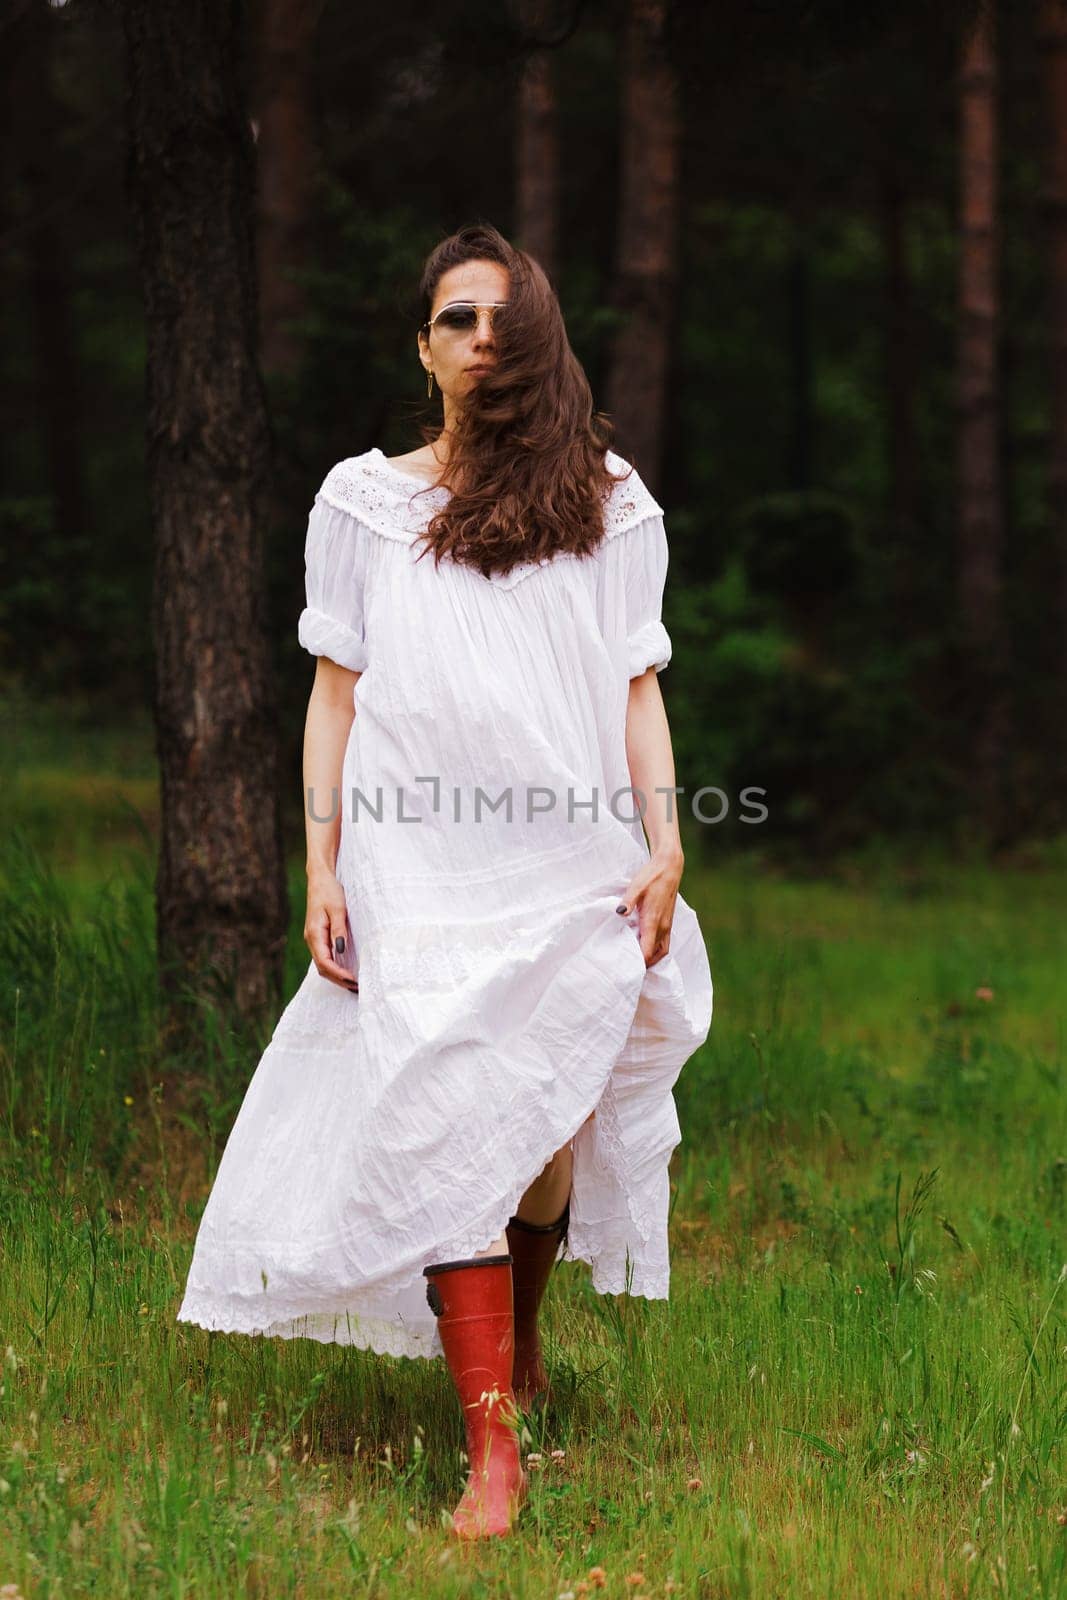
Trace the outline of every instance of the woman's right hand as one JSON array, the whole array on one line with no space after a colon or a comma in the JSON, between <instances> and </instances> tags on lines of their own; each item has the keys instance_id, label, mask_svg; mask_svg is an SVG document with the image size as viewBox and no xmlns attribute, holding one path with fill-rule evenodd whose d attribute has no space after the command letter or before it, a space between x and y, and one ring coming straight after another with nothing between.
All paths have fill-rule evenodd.
<instances>
[{"instance_id":1,"label":"woman's right hand","mask_svg":"<svg viewBox=\"0 0 1067 1600\"><path fill-rule=\"evenodd\" d=\"M335 874L319 868L308 876L307 907L304 930L304 939L320 975L354 993L358 993L358 982L351 971L340 964L338 957L346 952L352 953L352 939L343 889ZM343 942L338 950L337 939Z\"/></svg>"}]
</instances>

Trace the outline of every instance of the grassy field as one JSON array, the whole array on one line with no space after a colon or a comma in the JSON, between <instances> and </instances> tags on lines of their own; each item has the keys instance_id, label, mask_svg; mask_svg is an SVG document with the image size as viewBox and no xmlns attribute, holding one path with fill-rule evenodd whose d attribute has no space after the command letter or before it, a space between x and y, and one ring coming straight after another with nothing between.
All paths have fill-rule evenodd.
<instances>
[{"instance_id":1,"label":"grassy field","mask_svg":"<svg viewBox=\"0 0 1067 1600\"><path fill-rule=\"evenodd\" d=\"M0 1596L522 1596L1049 1596L1067 1593L1067 1104L1065 1074L1067 849L1046 847L1002 870L874 853L816 881L784 876L755 861L688 868L683 889L706 929L717 991L711 1038L676 1086L684 1141L675 1155L670 1302L596 1296L583 1264L563 1263L551 1284L544 1316L559 1396L542 1433L530 1438L532 1498L511 1540L458 1548L441 1525L462 1489L461 1422L443 1363L403 1362L338 1347L217 1335L174 1323L198 1218L256 1052L204 1012L204 1045L193 1060L161 1062L157 1043L151 894L154 776L139 735L63 742L43 728L23 736L2 797L0 1135ZM290 991L303 971L299 856L294 856Z\"/></svg>"}]
</instances>

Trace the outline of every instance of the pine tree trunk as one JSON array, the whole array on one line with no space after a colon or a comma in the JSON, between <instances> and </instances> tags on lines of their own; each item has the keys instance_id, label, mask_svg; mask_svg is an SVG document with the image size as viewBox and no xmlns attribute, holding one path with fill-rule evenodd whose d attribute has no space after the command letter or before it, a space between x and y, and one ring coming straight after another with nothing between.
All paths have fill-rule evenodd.
<instances>
[{"instance_id":1,"label":"pine tree trunk","mask_svg":"<svg viewBox=\"0 0 1067 1600\"><path fill-rule=\"evenodd\" d=\"M306 294L297 274L308 261L316 163L312 74L314 40L324 0L264 0L261 21L256 102L258 175L257 194L261 359L265 372L291 374L297 372L304 352L299 323L305 311Z\"/></svg>"},{"instance_id":2,"label":"pine tree trunk","mask_svg":"<svg viewBox=\"0 0 1067 1600\"><path fill-rule=\"evenodd\" d=\"M6 40L11 53L6 74L15 143L14 160L18 162L28 213L25 219L26 259L34 359L34 391L52 507L52 522L59 544L69 550L71 558L63 584L68 591L69 624L64 629L66 645L79 659L87 648L82 628L84 555L90 544L83 425L83 375L73 312L70 253L60 225L63 191L70 180L57 139L64 117L54 95L52 57L55 32L63 23L43 4L27 5L13 22Z\"/></svg>"},{"instance_id":3,"label":"pine tree trunk","mask_svg":"<svg viewBox=\"0 0 1067 1600\"><path fill-rule=\"evenodd\" d=\"M915 419L916 361L913 297L907 249L907 202L896 174L885 171L881 184L883 242L885 266L884 289L885 374L887 398L887 445L888 509L897 552L897 606L905 628L913 618L913 607L917 597L917 575L914 570L918 513L918 470Z\"/></svg>"},{"instance_id":4,"label":"pine tree trunk","mask_svg":"<svg viewBox=\"0 0 1067 1600\"><path fill-rule=\"evenodd\" d=\"M269 485L268 421L256 358L256 296L253 239L254 149L242 93L242 9L236 0L162 0L150 7L123 0L129 74L128 185L137 229L147 331L147 449L155 555L153 618L156 654L155 717L161 780L162 830L157 883L157 923L161 980L173 1023L184 1021L184 989L216 995L246 1017L258 1017L279 998L287 923L287 902L277 790L275 708L268 647L262 526Z\"/></svg>"},{"instance_id":5,"label":"pine tree trunk","mask_svg":"<svg viewBox=\"0 0 1067 1600\"><path fill-rule=\"evenodd\" d=\"M538 261L554 284L557 280L558 213L559 195L557 109L550 50L533 43L526 51L519 80L516 104L516 227L518 244ZM550 21L545 0L518 0L517 10L520 27L526 40L536 40Z\"/></svg>"},{"instance_id":6,"label":"pine tree trunk","mask_svg":"<svg viewBox=\"0 0 1067 1600\"><path fill-rule=\"evenodd\" d=\"M1044 75L1047 135L1042 145L1045 153L1045 196L1047 215L1048 315L1048 340L1051 413L1048 464L1048 502L1057 567L1057 585L1053 602L1056 613L1059 655L1055 671L1057 692L1052 696L1056 795L1061 803L1067 795L1067 743L1061 735L1067 701L1067 7L1062 0L1042 0L1039 17L1040 58Z\"/></svg>"},{"instance_id":7,"label":"pine tree trunk","mask_svg":"<svg viewBox=\"0 0 1067 1600\"><path fill-rule=\"evenodd\" d=\"M643 477L655 489L659 479L664 441L664 420L673 316L673 296L677 278L680 142L678 82L668 51L670 0L629 0L622 77L621 177L616 276L611 301L625 318L614 340L608 376L605 407L615 422L617 447L634 458Z\"/></svg>"},{"instance_id":8,"label":"pine tree trunk","mask_svg":"<svg viewBox=\"0 0 1067 1600\"><path fill-rule=\"evenodd\" d=\"M997 842L1006 823L1006 789L1010 715L1008 695L1008 650L1003 591L1003 516L999 434L1000 402L998 348L1000 332L998 206L998 80L992 9L983 8L965 43L960 82L961 112L960 148L961 226L959 272L958 596L965 690L962 726L972 740L975 814L989 841Z\"/></svg>"}]
</instances>

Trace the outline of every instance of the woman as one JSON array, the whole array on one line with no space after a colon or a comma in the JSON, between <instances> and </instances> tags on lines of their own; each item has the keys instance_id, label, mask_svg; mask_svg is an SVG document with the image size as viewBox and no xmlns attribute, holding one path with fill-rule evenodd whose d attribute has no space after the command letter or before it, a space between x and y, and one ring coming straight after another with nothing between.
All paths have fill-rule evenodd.
<instances>
[{"instance_id":1,"label":"woman","mask_svg":"<svg viewBox=\"0 0 1067 1600\"><path fill-rule=\"evenodd\" d=\"M491 227L476 225L441 242L424 266L419 361L443 397L444 425L408 456L388 460L377 447L333 467L314 500L306 545L307 597L298 637L317 662L304 739L310 968L260 1060L227 1143L199 1231L179 1319L216 1329L339 1342L410 1357L444 1356L463 1407L471 1472L452 1525L462 1539L507 1532L527 1492L518 1444L518 1414L549 1394L536 1318L547 1278L563 1250L591 1264L595 1289L667 1298L668 1159L680 1136L671 1085L710 1029L713 983L696 916L677 892L682 870L670 736L656 677L672 651L659 614L668 556L661 510L636 474L611 452L546 275Z\"/></svg>"}]
</instances>

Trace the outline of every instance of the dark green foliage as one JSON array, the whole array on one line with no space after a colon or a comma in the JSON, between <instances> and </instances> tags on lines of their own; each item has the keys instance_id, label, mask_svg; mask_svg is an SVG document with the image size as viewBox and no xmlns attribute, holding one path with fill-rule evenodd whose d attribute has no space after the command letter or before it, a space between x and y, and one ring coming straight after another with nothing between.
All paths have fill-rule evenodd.
<instances>
[{"instance_id":1,"label":"dark green foliage","mask_svg":"<svg viewBox=\"0 0 1067 1600\"><path fill-rule=\"evenodd\" d=\"M836 607L846 600L856 581L859 558L855 521L849 507L835 496L820 492L770 494L740 510L736 519L741 553L749 583L756 593L772 596L791 608L800 618L813 607Z\"/></svg>"},{"instance_id":2,"label":"dark green foliage","mask_svg":"<svg viewBox=\"0 0 1067 1600\"><path fill-rule=\"evenodd\" d=\"M715 837L791 845L821 856L875 829L955 836L966 814L973 728L961 724L955 632L956 62L978 0L885 7L737 3L716 7L679 3L669 34L684 93L680 248L662 485L673 559L667 601L676 654L664 685L686 775L730 789L733 809ZM142 316L123 181L122 48L113 8L76 0L47 11L45 72L60 135L55 162L40 165L34 121L19 111L11 128L12 217L0 309L6 356L0 456L0 672L30 692L82 689L114 707L148 707L152 690L150 521L144 468ZM272 636L282 697L283 783L293 790L311 665L296 644L306 515L316 488L332 462L378 443L390 454L418 444L417 422L435 418L416 357L414 292L423 256L443 233L480 215L508 230L514 222L513 93L524 50L512 9L477 0L436 14L403 0L373 14L326 7L315 54L316 135L310 261L293 269L305 289L300 370L269 382L277 470L267 542ZM999 7L1002 54L1006 594L1012 637L1014 831L1054 832L1062 809L1046 756L1061 724L1056 537L1045 504L1049 380L1041 219L1046 133L1039 91L1033 3ZM611 333L618 203L621 0L559 9L560 289L573 345L601 400ZM35 228L56 231L69 281L69 375L80 417L71 441L83 505L77 527L60 517L32 313ZM887 196L898 206L909 300L903 316L912 375L914 496L906 516L894 496L888 401ZM769 789L768 826L736 822L742 784Z\"/></svg>"}]
</instances>

